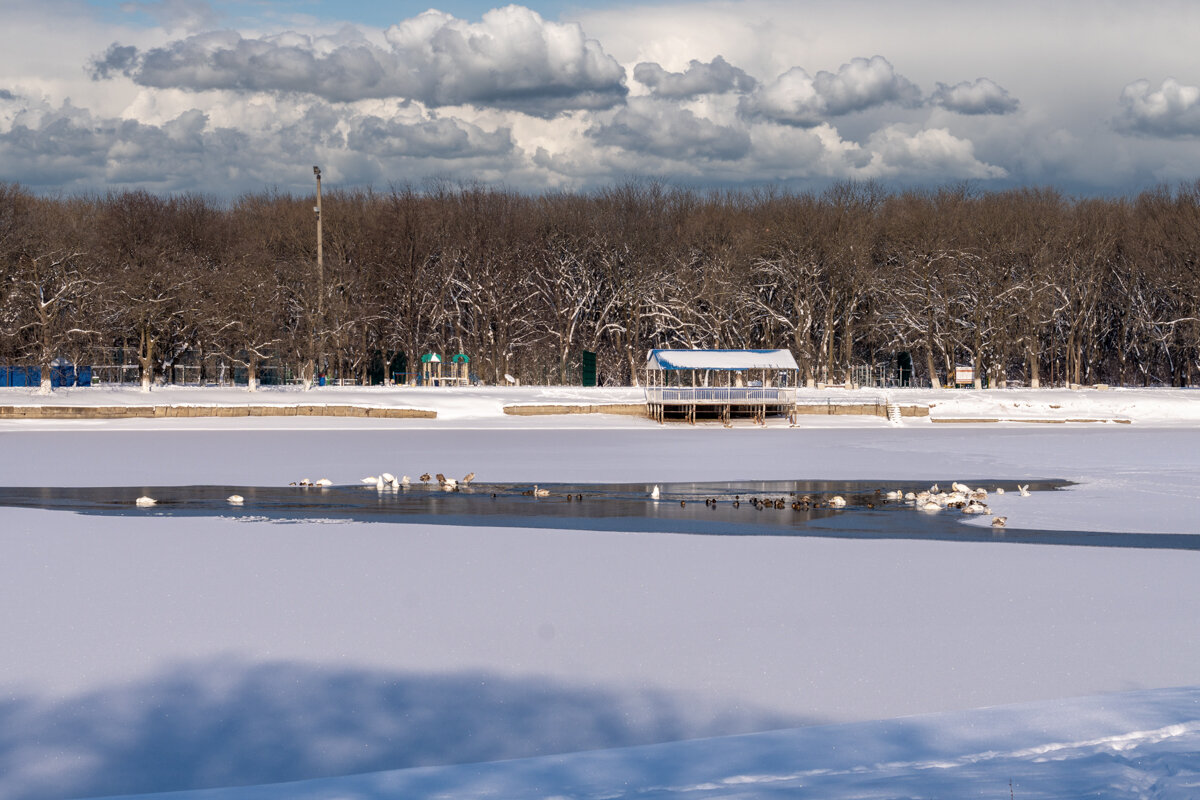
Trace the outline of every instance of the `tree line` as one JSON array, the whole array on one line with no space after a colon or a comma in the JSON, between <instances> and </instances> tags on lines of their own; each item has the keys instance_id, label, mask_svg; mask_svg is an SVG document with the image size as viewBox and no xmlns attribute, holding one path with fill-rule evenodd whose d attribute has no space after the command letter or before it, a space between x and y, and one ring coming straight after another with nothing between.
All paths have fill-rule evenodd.
<instances>
[{"instance_id":1,"label":"tree line","mask_svg":"<svg viewBox=\"0 0 1200 800\"><path fill-rule=\"evenodd\" d=\"M325 192L323 200L324 268L317 274L314 198L267 192L223 202L199 195L162 196L140 191L41 197L15 184L0 187L0 362L44 367L59 357L78 363L130 362L147 386L181 364L196 365L202 380L214 380L219 365L236 365L253 381L266 366L296 380L311 381L317 373L365 381L373 369L414 368L423 352L466 353L484 382L577 382L580 351L595 351L602 384L634 383L649 348L789 348L808 383L846 381L854 366L893 364L898 353L911 355L917 380L943 386L963 364L992 386L1087 383L1191 385L1200 363L1200 184L1160 188L1127 198L1072 198L1050 188L978 193L966 185L893 192L872 184L842 184L819 193L690 190L634 181L594 192L529 195L498 188L443 185Z\"/></svg>"}]
</instances>

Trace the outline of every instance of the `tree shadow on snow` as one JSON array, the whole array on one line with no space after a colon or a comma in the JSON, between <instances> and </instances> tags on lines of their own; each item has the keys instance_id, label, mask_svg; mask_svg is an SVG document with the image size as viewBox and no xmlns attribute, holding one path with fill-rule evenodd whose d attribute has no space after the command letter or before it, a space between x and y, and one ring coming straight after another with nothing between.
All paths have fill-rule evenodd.
<instances>
[{"instance_id":1,"label":"tree shadow on snow","mask_svg":"<svg viewBox=\"0 0 1200 800\"><path fill-rule=\"evenodd\" d=\"M569 686L535 678L521 679L479 674L429 675L332 668L290 663L247 664L236 660L215 660L179 666L142 683L119 686L63 700L20 698L0 702L0 799L21 800L142 793L278 782L418 766L480 762L768 730L814 722L744 707L706 705L689 696L661 691L624 691Z\"/></svg>"}]
</instances>

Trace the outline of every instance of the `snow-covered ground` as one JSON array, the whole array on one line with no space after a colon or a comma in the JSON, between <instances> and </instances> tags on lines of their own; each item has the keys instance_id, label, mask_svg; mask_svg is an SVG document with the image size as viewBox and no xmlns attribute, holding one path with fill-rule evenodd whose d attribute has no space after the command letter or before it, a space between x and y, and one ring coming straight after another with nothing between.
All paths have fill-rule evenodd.
<instances>
[{"instance_id":1,"label":"snow-covered ground","mask_svg":"<svg viewBox=\"0 0 1200 800\"><path fill-rule=\"evenodd\" d=\"M70 797L237 786L205 797L1005 797L1011 777L1015 796L1191 797L1196 795L1198 702L1200 679L1198 552L1014 544L693 536L420 525L79 516L42 510L0 509L0 799ZM1015 528L1194 533L1200 475L1200 394L1184 390L939 393L957 416L997 417L994 406L1025 402L1076 418L1125 417L1132 425L938 424L922 419L802 416L798 426L667 425L619 416L508 417L501 410L513 403L630 402L632 391L524 388L516 390L423 390L419 398L376 390L220 394L231 402L358 402L435 407L434 420L275 418L0 422L0 486L280 485L303 476L350 484L366 473L474 472L487 481L646 482L807 478L1019 482L1038 477L1077 480L1070 490L989 499ZM224 402L181 389L151 392L152 402ZM145 401L139 392L110 392L96 404Z\"/></svg>"}]
</instances>

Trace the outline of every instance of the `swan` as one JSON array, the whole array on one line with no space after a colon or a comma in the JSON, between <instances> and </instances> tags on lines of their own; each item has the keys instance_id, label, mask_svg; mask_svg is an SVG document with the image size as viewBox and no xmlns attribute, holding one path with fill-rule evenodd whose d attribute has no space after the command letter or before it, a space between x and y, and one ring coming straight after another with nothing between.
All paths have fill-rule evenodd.
<instances>
[{"instance_id":1,"label":"swan","mask_svg":"<svg viewBox=\"0 0 1200 800\"><path fill-rule=\"evenodd\" d=\"M656 500L660 499L661 495L660 487L658 485L654 485L654 486L650 493L650 498Z\"/></svg>"},{"instance_id":2,"label":"swan","mask_svg":"<svg viewBox=\"0 0 1200 800\"><path fill-rule=\"evenodd\" d=\"M470 472L459 481L462 485L468 485L475 477L475 472Z\"/></svg>"},{"instance_id":3,"label":"swan","mask_svg":"<svg viewBox=\"0 0 1200 800\"><path fill-rule=\"evenodd\" d=\"M898 500L903 499L904 495L902 491L897 490L893 491L888 491L885 496L887 500Z\"/></svg>"},{"instance_id":4,"label":"swan","mask_svg":"<svg viewBox=\"0 0 1200 800\"><path fill-rule=\"evenodd\" d=\"M410 486L411 480L408 475L403 475L399 482L401 486L406 487Z\"/></svg>"},{"instance_id":5,"label":"swan","mask_svg":"<svg viewBox=\"0 0 1200 800\"><path fill-rule=\"evenodd\" d=\"M1030 496L1030 492L1028 490L1028 484L1024 485L1018 485L1018 489L1021 497L1026 497Z\"/></svg>"},{"instance_id":6,"label":"swan","mask_svg":"<svg viewBox=\"0 0 1200 800\"><path fill-rule=\"evenodd\" d=\"M544 497L549 495L550 491L547 489L542 489L537 485L535 485L533 491L533 496L538 497Z\"/></svg>"},{"instance_id":7,"label":"swan","mask_svg":"<svg viewBox=\"0 0 1200 800\"><path fill-rule=\"evenodd\" d=\"M939 485L936 483L930 487L929 492L931 494L936 494L940 492Z\"/></svg>"},{"instance_id":8,"label":"swan","mask_svg":"<svg viewBox=\"0 0 1200 800\"><path fill-rule=\"evenodd\" d=\"M396 480L394 476L390 473L384 472L380 476L386 484L391 485L395 484Z\"/></svg>"},{"instance_id":9,"label":"swan","mask_svg":"<svg viewBox=\"0 0 1200 800\"><path fill-rule=\"evenodd\" d=\"M360 479L360 483L367 485L374 485L378 482L379 478L378 476L367 476Z\"/></svg>"},{"instance_id":10,"label":"swan","mask_svg":"<svg viewBox=\"0 0 1200 800\"><path fill-rule=\"evenodd\" d=\"M147 507L154 506L157 502L156 500L148 496L142 495L135 500L135 504L140 507Z\"/></svg>"},{"instance_id":11,"label":"swan","mask_svg":"<svg viewBox=\"0 0 1200 800\"><path fill-rule=\"evenodd\" d=\"M997 487L995 491L997 495L1001 495L1005 494L1005 489L1001 487Z\"/></svg>"},{"instance_id":12,"label":"swan","mask_svg":"<svg viewBox=\"0 0 1200 800\"><path fill-rule=\"evenodd\" d=\"M452 478L448 478L443 481L441 485L443 490L448 491L456 491L458 488L458 481Z\"/></svg>"},{"instance_id":13,"label":"swan","mask_svg":"<svg viewBox=\"0 0 1200 800\"><path fill-rule=\"evenodd\" d=\"M327 487L332 485L332 481L327 478L321 478L315 481L313 485L321 487Z\"/></svg>"},{"instance_id":14,"label":"swan","mask_svg":"<svg viewBox=\"0 0 1200 800\"><path fill-rule=\"evenodd\" d=\"M377 491L383 491L386 487L385 480L381 477L376 477L375 487Z\"/></svg>"},{"instance_id":15,"label":"swan","mask_svg":"<svg viewBox=\"0 0 1200 800\"><path fill-rule=\"evenodd\" d=\"M904 495L904 500L910 502L917 500L917 495L915 493L910 491Z\"/></svg>"},{"instance_id":16,"label":"swan","mask_svg":"<svg viewBox=\"0 0 1200 800\"><path fill-rule=\"evenodd\" d=\"M244 498L240 495L234 494L227 497L227 502L232 505L242 505L244 502Z\"/></svg>"},{"instance_id":17,"label":"swan","mask_svg":"<svg viewBox=\"0 0 1200 800\"><path fill-rule=\"evenodd\" d=\"M302 478L298 483L299 486L306 487L311 486L312 484L311 480L307 478Z\"/></svg>"},{"instance_id":18,"label":"swan","mask_svg":"<svg viewBox=\"0 0 1200 800\"><path fill-rule=\"evenodd\" d=\"M919 506L919 509L926 512L939 512L943 507L937 502L930 500Z\"/></svg>"},{"instance_id":19,"label":"swan","mask_svg":"<svg viewBox=\"0 0 1200 800\"><path fill-rule=\"evenodd\" d=\"M833 496L829 501L829 506L835 508L843 508L846 504L846 500L841 496Z\"/></svg>"}]
</instances>

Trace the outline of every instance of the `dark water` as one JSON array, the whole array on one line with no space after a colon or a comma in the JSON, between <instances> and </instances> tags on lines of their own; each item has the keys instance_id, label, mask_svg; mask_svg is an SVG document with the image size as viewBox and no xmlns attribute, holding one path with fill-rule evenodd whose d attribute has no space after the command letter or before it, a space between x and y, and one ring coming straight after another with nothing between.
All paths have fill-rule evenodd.
<instances>
[{"instance_id":1,"label":"dark water","mask_svg":"<svg viewBox=\"0 0 1200 800\"><path fill-rule=\"evenodd\" d=\"M336 486L326 488L213 486L0 488L0 506L52 509L88 514L175 517L219 516L294 521L321 519L561 529L585 531L628 531L709 535L784 536L996 542L1200 550L1200 534L1115 534L1088 532L1038 531L967 526L961 513L949 509L932 515L884 498L885 490L920 491L929 484L812 481L663 484L659 501L649 499L650 484L543 484L551 496L537 498L523 494L533 488L527 484L476 484L464 491L444 492L435 486L416 485L407 490L378 492L374 487ZM792 503L807 495L817 504L838 493L847 499L845 509L813 508L794 511ZM1057 491L1070 484L1059 480L1031 481L1031 491ZM967 484L1016 491L1016 486L981 479ZM755 507L751 499L783 500L783 509ZM159 501L151 508L136 507L133 500L145 494ZM225 499L233 493L245 497L244 506L231 506Z\"/></svg>"}]
</instances>

